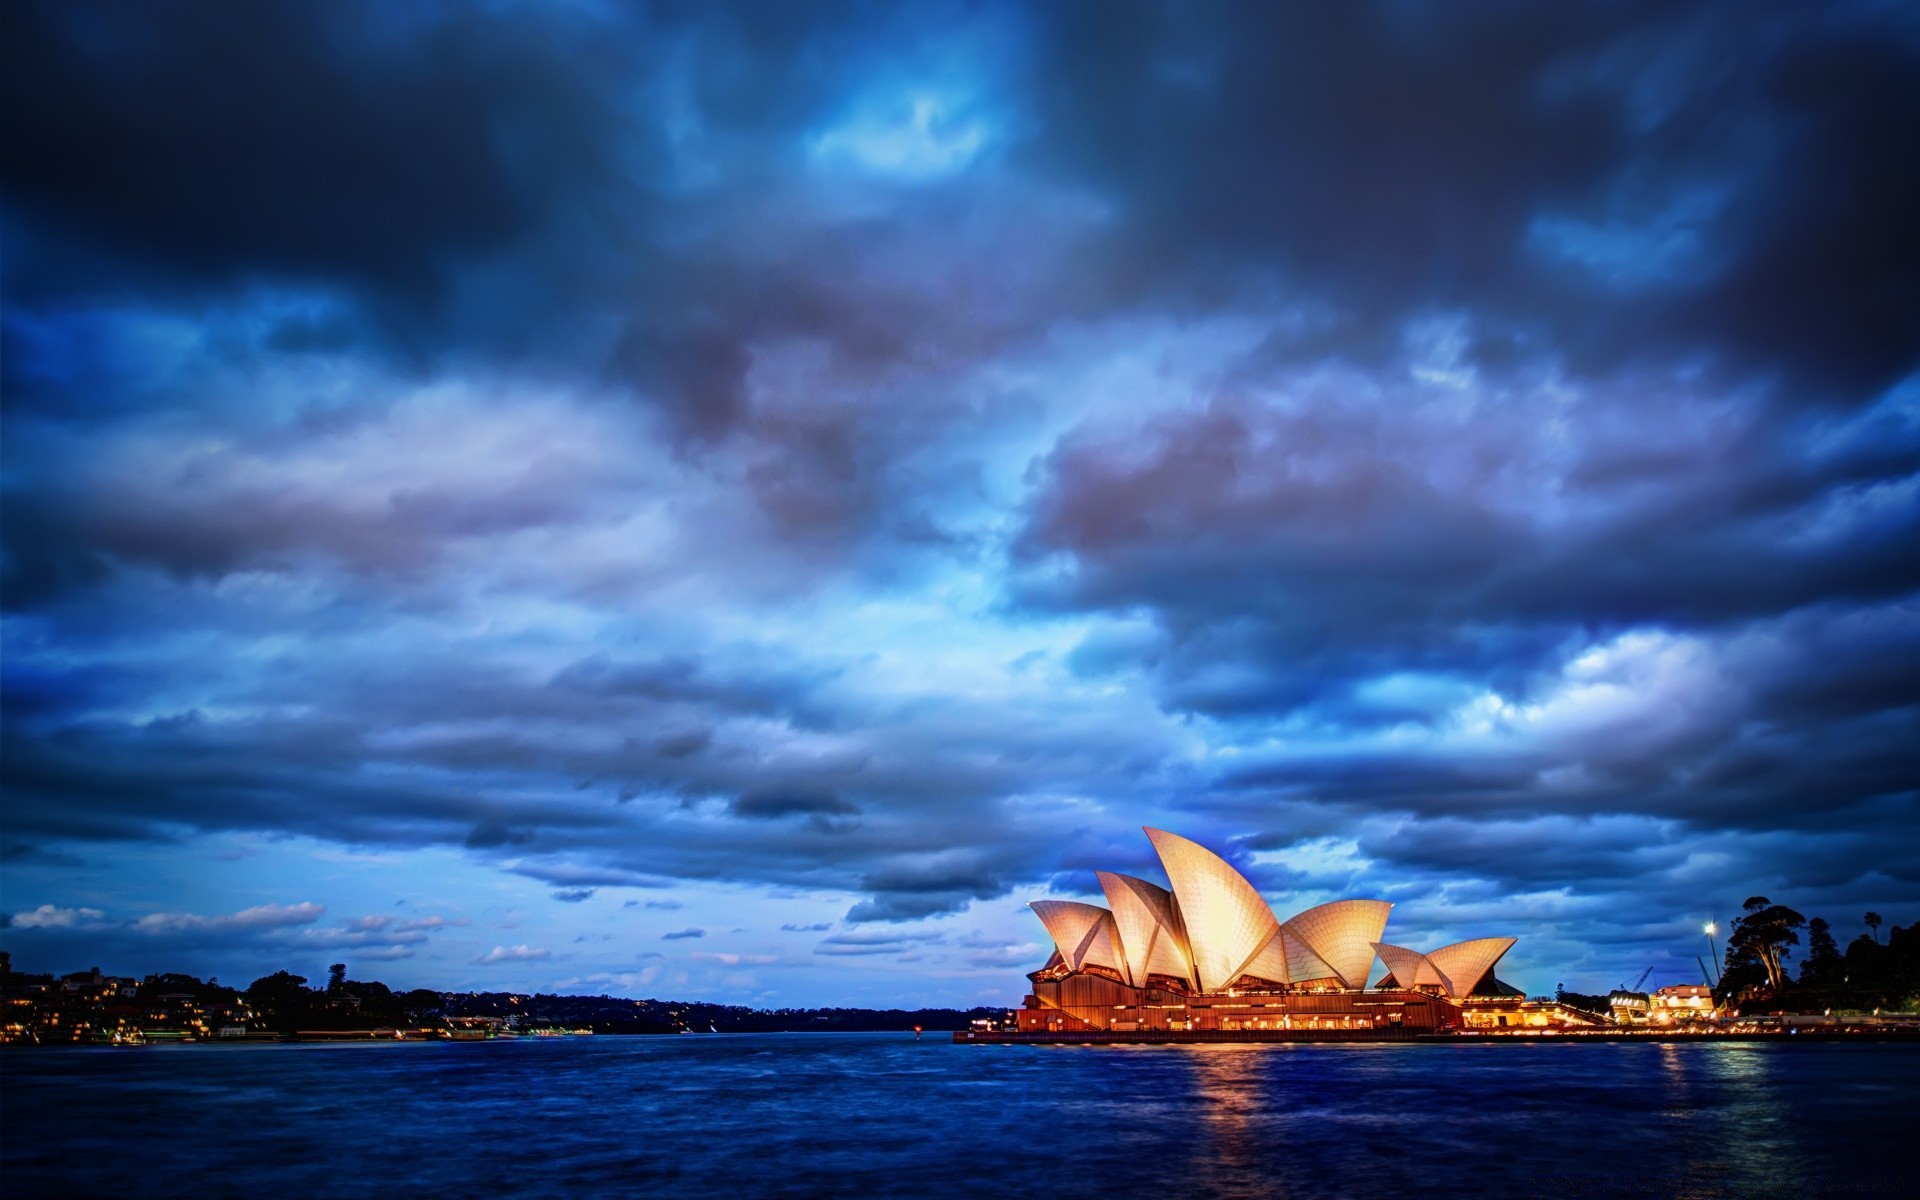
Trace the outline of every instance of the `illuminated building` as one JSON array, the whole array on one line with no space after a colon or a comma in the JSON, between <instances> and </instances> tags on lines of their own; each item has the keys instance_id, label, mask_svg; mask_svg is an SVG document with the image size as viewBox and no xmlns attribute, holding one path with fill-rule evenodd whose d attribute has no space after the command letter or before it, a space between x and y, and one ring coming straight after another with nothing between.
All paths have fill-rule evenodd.
<instances>
[{"instance_id":1,"label":"illuminated building","mask_svg":"<svg viewBox=\"0 0 1920 1200\"><path fill-rule=\"evenodd\" d=\"M1616 989L1608 994L1609 1008L1615 1024L1623 1027L1644 1025L1648 1023L1651 1009L1650 997L1645 993L1624 989Z\"/></svg>"},{"instance_id":2,"label":"illuminated building","mask_svg":"<svg viewBox=\"0 0 1920 1200\"><path fill-rule=\"evenodd\" d=\"M1023 1033L1315 1034L1361 1036L1464 1027L1469 1004L1490 998L1507 1002L1516 993L1493 977L1493 968L1515 939L1486 937L1423 953L1382 942L1392 905L1380 900L1354 899L1319 905L1281 921L1251 883L1217 854L1190 840L1155 828L1146 830L1171 886L1109 872L1096 873L1109 907L1073 901L1036 901L1031 905L1056 947L1044 965L1029 976L1034 988L1017 1020ZM1386 961L1389 975L1371 989L1367 983L1376 959ZM1484 1026L1507 1025L1490 1014Z\"/></svg>"},{"instance_id":3,"label":"illuminated building","mask_svg":"<svg viewBox=\"0 0 1920 1200\"><path fill-rule=\"evenodd\" d=\"M1670 1025L1709 1020L1714 1016L1715 1005L1711 988L1703 985L1682 984L1662 987L1649 996L1648 1021L1656 1025Z\"/></svg>"},{"instance_id":4,"label":"illuminated building","mask_svg":"<svg viewBox=\"0 0 1920 1200\"><path fill-rule=\"evenodd\" d=\"M1499 1031L1558 1030L1611 1026L1608 1018L1552 999L1529 999L1516 995L1512 997L1473 997L1462 1005L1463 1025L1470 1030Z\"/></svg>"}]
</instances>

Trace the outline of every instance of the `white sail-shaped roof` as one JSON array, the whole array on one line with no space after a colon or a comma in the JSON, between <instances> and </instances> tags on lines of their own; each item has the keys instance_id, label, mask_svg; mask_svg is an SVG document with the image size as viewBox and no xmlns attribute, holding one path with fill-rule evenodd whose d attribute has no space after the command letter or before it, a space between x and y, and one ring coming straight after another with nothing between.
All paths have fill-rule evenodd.
<instances>
[{"instance_id":1,"label":"white sail-shaped roof","mask_svg":"<svg viewBox=\"0 0 1920 1200\"><path fill-rule=\"evenodd\" d=\"M1281 923L1253 885L1221 857L1192 840L1161 830L1145 829L1172 884L1171 891L1130 875L1096 872L1111 909L1076 901L1036 901L1031 904L1057 947L1043 971L1094 968L1115 973L1128 984L1145 988L1151 975L1181 979L1202 992L1224 991L1243 976L1290 985L1330 979L1352 989L1366 988L1376 955L1401 988L1432 987L1455 999L1472 993L1516 941L1510 937L1476 939L1426 952L1380 942L1392 905L1379 900L1343 900L1313 907Z\"/></svg>"},{"instance_id":2,"label":"white sail-shaped roof","mask_svg":"<svg viewBox=\"0 0 1920 1200\"><path fill-rule=\"evenodd\" d=\"M1280 925L1259 892L1224 859L1189 839L1148 827L1145 832L1153 844L1172 885L1198 984L1203 991L1216 991L1226 988L1265 947Z\"/></svg>"},{"instance_id":3,"label":"white sail-shaped roof","mask_svg":"<svg viewBox=\"0 0 1920 1200\"><path fill-rule=\"evenodd\" d=\"M1111 912L1104 912L1101 920L1097 923L1084 945L1078 967L1094 966L1108 968L1120 974L1124 980L1131 983Z\"/></svg>"},{"instance_id":4,"label":"white sail-shaped roof","mask_svg":"<svg viewBox=\"0 0 1920 1200\"><path fill-rule=\"evenodd\" d=\"M1279 936L1284 947L1289 970L1288 983L1295 983L1338 976L1337 972L1307 945L1289 925L1283 923Z\"/></svg>"},{"instance_id":5,"label":"white sail-shaped roof","mask_svg":"<svg viewBox=\"0 0 1920 1200\"><path fill-rule=\"evenodd\" d=\"M1383 934L1391 907L1391 903L1375 900L1341 900L1309 909L1289 919L1285 925L1322 960L1333 969L1334 975L1348 988L1365 988L1375 952L1373 947Z\"/></svg>"},{"instance_id":6,"label":"white sail-shaped roof","mask_svg":"<svg viewBox=\"0 0 1920 1200\"><path fill-rule=\"evenodd\" d=\"M1095 872L1110 905L1124 963L1123 973L1135 986L1145 986L1149 974L1160 974L1192 982L1192 971L1170 892L1146 880L1110 872Z\"/></svg>"},{"instance_id":7,"label":"white sail-shaped roof","mask_svg":"<svg viewBox=\"0 0 1920 1200\"><path fill-rule=\"evenodd\" d=\"M1125 973L1113 928L1112 915L1106 908L1075 901L1034 901L1029 905L1046 927L1065 963L1074 971L1089 965L1107 967Z\"/></svg>"},{"instance_id":8,"label":"white sail-shaped roof","mask_svg":"<svg viewBox=\"0 0 1920 1200\"><path fill-rule=\"evenodd\" d=\"M1266 945L1242 970L1241 974L1281 984L1289 983L1289 961L1284 940L1284 927L1270 939Z\"/></svg>"},{"instance_id":9,"label":"white sail-shaped roof","mask_svg":"<svg viewBox=\"0 0 1920 1200\"><path fill-rule=\"evenodd\" d=\"M1397 987L1404 989L1409 989L1424 985L1446 986L1423 953L1408 948L1377 942L1373 948L1382 962L1386 965Z\"/></svg>"},{"instance_id":10,"label":"white sail-shaped roof","mask_svg":"<svg viewBox=\"0 0 1920 1200\"><path fill-rule=\"evenodd\" d=\"M1511 937L1492 937L1459 942L1427 953L1426 958L1443 978L1449 995L1455 997L1469 995L1498 961L1517 941Z\"/></svg>"},{"instance_id":11,"label":"white sail-shaped roof","mask_svg":"<svg viewBox=\"0 0 1920 1200\"><path fill-rule=\"evenodd\" d=\"M1439 986L1451 999L1469 995L1499 960L1516 942L1509 936L1466 941L1425 953L1380 943L1374 947L1400 987Z\"/></svg>"}]
</instances>

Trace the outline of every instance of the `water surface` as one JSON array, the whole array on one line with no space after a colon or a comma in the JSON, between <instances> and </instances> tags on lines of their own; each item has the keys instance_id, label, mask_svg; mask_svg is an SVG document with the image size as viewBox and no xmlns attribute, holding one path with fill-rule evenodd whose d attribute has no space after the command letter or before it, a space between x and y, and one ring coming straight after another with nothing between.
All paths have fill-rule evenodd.
<instances>
[{"instance_id":1,"label":"water surface","mask_svg":"<svg viewBox=\"0 0 1920 1200\"><path fill-rule=\"evenodd\" d=\"M801 1034L549 1039L464 1043L183 1046L12 1051L0 1056L5 1192L10 1196L410 1196L1131 1197L1380 1197L1451 1194L1747 1197L1920 1194L1914 1115L1920 1098L1920 1047L1879 1044L1306 1045L1111 1047L955 1046L942 1036Z\"/></svg>"}]
</instances>

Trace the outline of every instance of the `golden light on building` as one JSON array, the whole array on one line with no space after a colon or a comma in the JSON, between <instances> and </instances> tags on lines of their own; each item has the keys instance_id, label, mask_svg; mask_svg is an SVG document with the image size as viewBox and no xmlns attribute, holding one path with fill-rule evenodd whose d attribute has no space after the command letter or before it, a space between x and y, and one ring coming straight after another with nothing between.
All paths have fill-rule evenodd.
<instances>
[{"instance_id":1,"label":"golden light on building","mask_svg":"<svg viewBox=\"0 0 1920 1200\"><path fill-rule=\"evenodd\" d=\"M1154 974L1190 982L1194 974L1169 890L1135 877L1101 871L1095 873L1109 904L1127 968L1128 982L1143 987Z\"/></svg>"},{"instance_id":2,"label":"golden light on building","mask_svg":"<svg viewBox=\"0 0 1920 1200\"><path fill-rule=\"evenodd\" d=\"M1017 1022L1027 1032L1131 1031L1191 1033L1298 1030L1342 1036L1373 1036L1385 1031L1459 1027L1467 1023L1460 1006L1483 989L1506 1000L1518 994L1493 978L1493 967L1514 944L1514 938L1480 938L1422 953L1382 941L1392 904L1376 899L1346 899L1311 907L1282 922L1249 881L1216 853L1178 834L1147 828L1171 887L1112 872L1096 872L1109 908L1072 900L1032 902L1056 949L1030 977L1035 988ZM1367 987L1375 958L1386 961L1391 986Z\"/></svg>"},{"instance_id":3,"label":"golden light on building","mask_svg":"<svg viewBox=\"0 0 1920 1200\"><path fill-rule=\"evenodd\" d=\"M1279 923L1257 890L1225 860L1191 840L1161 830L1145 829L1169 878L1179 920L1185 932L1188 955L1194 966L1194 981L1201 991L1222 991L1234 981L1278 933Z\"/></svg>"},{"instance_id":4,"label":"golden light on building","mask_svg":"<svg viewBox=\"0 0 1920 1200\"><path fill-rule=\"evenodd\" d=\"M1424 953L1378 942L1374 948L1396 984L1415 988L1436 987L1449 997L1458 998L1472 994L1500 959L1517 942L1512 936L1469 940Z\"/></svg>"},{"instance_id":5,"label":"golden light on building","mask_svg":"<svg viewBox=\"0 0 1920 1200\"><path fill-rule=\"evenodd\" d=\"M1376 900L1343 900L1310 908L1289 919L1283 927L1299 945L1311 952L1312 962L1290 973L1292 983L1330 977L1347 988L1364 988L1375 956L1373 946L1383 935L1392 904Z\"/></svg>"},{"instance_id":6,"label":"golden light on building","mask_svg":"<svg viewBox=\"0 0 1920 1200\"><path fill-rule=\"evenodd\" d=\"M1104 968L1124 973L1125 967L1118 951L1113 916L1109 910L1090 904L1068 901L1037 901L1030 905L1046 927L1056 946L1056 955L1072 970L1083 970L1090 966Z\"/></svg>"}]
</instances>

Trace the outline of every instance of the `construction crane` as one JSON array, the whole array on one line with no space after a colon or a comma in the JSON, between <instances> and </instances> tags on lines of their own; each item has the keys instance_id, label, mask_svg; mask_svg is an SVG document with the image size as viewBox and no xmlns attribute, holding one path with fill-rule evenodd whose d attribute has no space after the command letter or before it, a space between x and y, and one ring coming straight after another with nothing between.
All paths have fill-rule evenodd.
<instances>
[{"instance_id":1,"label":"construction crane","mask_svg":"<svg viewBox=\"0 0 1920 1200\"><path fill-rule=\"evenodd\" d=\"M1640 991L1642 986L1650 975L1654 968L1651 964L1635 982L1633 985L1629 986L1623 983L1621 986L1621 991L1636 992Z\"/></svg>"}]
</instances>

